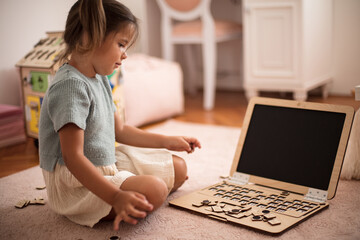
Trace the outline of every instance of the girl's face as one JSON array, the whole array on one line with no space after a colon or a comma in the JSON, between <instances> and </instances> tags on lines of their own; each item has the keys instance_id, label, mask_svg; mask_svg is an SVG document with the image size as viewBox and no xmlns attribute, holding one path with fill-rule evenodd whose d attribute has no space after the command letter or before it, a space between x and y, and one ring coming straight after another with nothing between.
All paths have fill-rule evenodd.
<instances>
[{"instance_id":1,"label":"girl's face","mask_svg":"<svg viewBox=\"0 0 360 240\"><path fill-rule=\"evenodd\" d=\"M130 34L125 34L122 32L117 32L108 34L105 39L103 43L100 47L95 50L91 61L93 66L96 73L102 75L109 75L117 68L121 65L122 60L126 59L127 55L126 56L126 51L130 43L131 39Z\"/></svg>"}]
</instances>

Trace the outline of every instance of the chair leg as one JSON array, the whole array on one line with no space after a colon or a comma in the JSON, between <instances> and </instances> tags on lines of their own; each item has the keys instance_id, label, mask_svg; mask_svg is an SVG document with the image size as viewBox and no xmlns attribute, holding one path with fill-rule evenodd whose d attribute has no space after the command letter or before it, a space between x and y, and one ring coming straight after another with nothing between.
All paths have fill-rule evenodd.
<instances>
[{"instance_id":1,"label":"chair leg","mask_svg":"<svg viewBox=\"0 0 360 240\"><path fill-rule=\"evenodd\" d=\"M205 41L202 46L203 63L204 73L204 101L203 105L205 110L211 110L214 106L215 97L216 85L216 73L217 69L216 54L216 42L214 41Z\"/></svg>"},{"instance_id":2,"label":"chair leg","mask_svg":"<svg viewBox=\"0 0 360 240\"><path fill-rule=\"evenodd\" d=\"M194 53L193 55L194 50L194 46L189 44L185 44L184 46L183 44L184 51L184 55L187 67L188 72L187 76L188 75L185 82L185 88L186 92L193 96L196 95L197 91L196 85L197 79L196 67L196 63L194 60Z\"/></svg>"},{"instance_id":3,"label":"chair leg","mask_svg":"<svg viewBox=\"0 0 360 240\"><path fill-rule=\"evenodd\" d=\"M172 43L168 41L168 42L162 44L163 46L163 55L164 59L171 61L174 61L175 58L174 49L175 48L173 44L172 46Z\"/></svg>"},{"instance_id":4,"label":"chair leg","mask_svg":"<svg viewBox=\"0 0 360 240\"><path fill-rule=\"evenodd\" d=\"M174 46L171 40L171 36L172 32L171 27L171 21L169 17L163 16L162 15L162 19L161 23L162 27L162 32L161 36L162 40L162 52L163 58L170 61L174 61L175 58L174 53Z\"/></svg>"}]
</instances>

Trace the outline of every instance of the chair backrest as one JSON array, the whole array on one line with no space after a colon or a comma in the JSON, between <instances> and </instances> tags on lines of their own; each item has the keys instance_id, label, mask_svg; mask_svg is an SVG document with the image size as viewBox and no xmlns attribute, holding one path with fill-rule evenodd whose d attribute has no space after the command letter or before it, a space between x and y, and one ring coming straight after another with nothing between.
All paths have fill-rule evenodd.
<instances>
[{"instance_id":1,"label":"chair backrest","mask_svg":"<svg viewBox=\"0 0 360 240\"><path fill-rule=\"evenodd\" d=\"M166 3L172 8L178 11L186 12L190 11L198 6L198 4L202 1L200 0L180 0L182 1L176 0L165 0Z\"/></svg>"},{"instance_id":2,"label":"chair backrest","mask_svg":"<svg viewBox=\"0 0 360 240\"><path fill-rule=\"evenodd\" d=\"M211 17L210 6L211 0L157 0L159 6L163 16L177 20L184 21L188 21L196 19L196 18Z\"/></svg>"},{"instance_id":3,"label":"chair backrest","mask_svg":"<svg viewBox=\"0 0 360 240\"><path fill-rule=\"evenodd\" d=\"M196 37L193 39L185 38L187 39L181 38L182 39L177 38L177 42L187 43L192 42L207 44L214 43L215 33L215 25L214 20L211 14L210 7L211 0L156 0L159 6L161 11L162 41L162 47L163 57L168 60L174 60L174 52L171 46L172 42L175 39L172 37L173 21L171 20L184 21L190 21L200 19L202 23L202 33L200 37Z\"/></svg>"}]
</instances>

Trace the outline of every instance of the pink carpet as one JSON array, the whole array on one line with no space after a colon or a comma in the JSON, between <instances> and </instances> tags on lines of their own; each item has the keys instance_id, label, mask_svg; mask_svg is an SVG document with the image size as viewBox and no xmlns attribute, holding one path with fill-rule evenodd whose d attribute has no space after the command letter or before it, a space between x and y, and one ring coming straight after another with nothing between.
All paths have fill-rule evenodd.
<instances>
[{"instance_id":1,"label":"pink carpet","mask_svg":"<svg viewBox=\"0 0 360 240\"><path fill-rule=\"evenodd\" d=\"M35 190L37 186L43 185L42 173L38 166L19 173L0 179L0 239L96 239L105 240L114 235L116 235L124 239L269 239L273 236L242 227L210 219L171 207L166 202L162 207L135 226L122 223L118 232L112 231L112 222L101 222L93 228L84 227L74 224L65 218L52 212L47 205L43 206L31 205L23 209L18 209L14 207L17 201L25 198L46 197L46 190ZM220 175L228 175L240 130L239 128L224 127L186 123L171 120L150 130L154 132L175 135L190 135L198 137L202 144L203 148L189 155L179 154L187 160L189 171L189 179L182 188L168 198L169 200L217 182ZM277 239L360 239L360 181L340 181L335 198L330 201L330 207L319 213L282 234L277 236Z\"/></svg>"}]
</instances>

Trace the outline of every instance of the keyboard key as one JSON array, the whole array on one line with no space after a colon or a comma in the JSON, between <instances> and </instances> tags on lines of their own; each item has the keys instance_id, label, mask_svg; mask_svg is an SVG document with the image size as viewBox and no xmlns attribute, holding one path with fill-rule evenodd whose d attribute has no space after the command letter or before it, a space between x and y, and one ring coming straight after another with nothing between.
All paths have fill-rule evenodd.
<instances>
[{"instance_id":1,"label":"keyboard key","mask_svg":"<svg viewBox=\"0 0 360 240\"><path fill-rule=\"evenodd\" d=\"M266 209L271 210L275 210L276 208L271 206L267 206L269 207L266 207Z\"/></svg>"},{"instance_id":2,"label":"keyboard key","mask_svg":"<svg viewBox=\"0 0 360 240\"><path fill-rule=\"evenodd\" d=\"M276 212L281 213L285 212L287 210L280 208L279 208L275 210Z\"/></svg>"}]
</instances>

